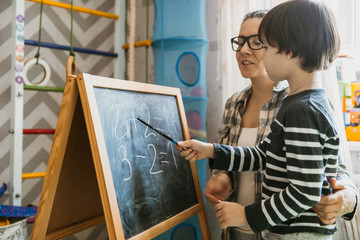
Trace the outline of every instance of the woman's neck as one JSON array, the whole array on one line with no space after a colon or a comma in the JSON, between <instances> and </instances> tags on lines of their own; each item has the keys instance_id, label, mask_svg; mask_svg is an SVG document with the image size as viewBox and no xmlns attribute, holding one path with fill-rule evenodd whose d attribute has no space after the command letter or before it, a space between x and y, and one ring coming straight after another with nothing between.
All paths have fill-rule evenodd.
<instances>
[{"instance_id":1,"label":"woman's neck","mask_svg":"<svg viewBox=\"0 0 360 240\"><path fill-rule=\"evenodd\" d=\"M261 99L268 100L272 98L273 90L273 89L276 84L277 83L271 80L267 77L261 77L263 78L251 79L253 91L251 96L257 99Z\"/></svg>"},{"instance_id":2,"label":"woman's neck","mask_svg":"<svg viewBox=\"0 0 360 240\"><path fill-rule=\"evenodd\" d=\"M251 79L252 85L252 92L250 97L247 102L245 111L242 115L242 127L247 128L254 128L259 126L259 122L260 112L265 103L272 99L273 89L276 83L267 78L258 79Z\"/></svg>"}]
</instances>

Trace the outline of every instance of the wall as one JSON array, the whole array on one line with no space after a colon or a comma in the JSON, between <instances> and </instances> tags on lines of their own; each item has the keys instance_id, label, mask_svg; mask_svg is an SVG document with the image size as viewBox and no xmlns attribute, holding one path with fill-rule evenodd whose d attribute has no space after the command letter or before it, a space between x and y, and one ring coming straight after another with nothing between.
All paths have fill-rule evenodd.
<instances>
[{"instance_id":1,"label":"wall","mask_svg":"<svg viewBox=\"0 0 360 240\"><path fill-rule=\"evenodd\" d=\"M13 14L12 4L13 0L0 0L0 45L1 49L0 62L0 169L0 182L9 182L10 151L11 145L9 134L10 124L10 89L12 41L11 37ZM112 20L81 13L74 13L74 46L105 51L114 51L114 24ZM24 91L24 128L55 128L62 97L62 93L56 93L32 91ZM44 5L42 23L42 41L65 45L69 45L70 29L70 14L68 10L56 8ZM52 141L52 135L25 135L23 139L23 172L45 172ZM79 74L83 72L109 77L113 76L113 58L104 57L80 53L76 53L76 60ZM51 68L51 77L48 86L65 87L65 63L70 52L52 49L40 48L40 54L49 64ZM40 4L25 1L25 38L37 41L38 37ZM34 204L38 205L43 183L42 179L23 180L22 205ZM76 5L107 12L114 13L114 1L105 0L93 1L83 0L75 1ZM96 231L90 231L79 234L68 239L103 239L107 236L105 225L96 226ZM28 73L28 79L37 82L41 79L42 73L38 66ZM25 61L36 54L37 48L30 46L25 46ZM8 194L0 199L0 204L9 204ZM63 0L60 2L69 3L69 1Z\"/></svg>"},{"instance_id":2,"label":"wall","mask_svg":"<svg viewBox=\"0 0 360 240\"><path fill-rule=\"evenodd\" d=\"M0 63L0 152L0 182L9 182L10 151L11 145L9 134L10 122L10 102L11 50L12 46L11 37L11 22L13 18L12 0L0 0L0 44L1 48ZM222 85L219 68L219 20L218 16L220 4L216 1L209 1L207 5L207 27L209 43L209 49L207 57L207 66L208 112L207 117L208 141L217 141L218 135L218 130L221 125L223 103L217 99L221 99ZM74 46L95 49L105 51L114 51L114 24L111 20L74 12ZM25 91L24 108L24 128L55 128L62 97L62 93L50 93L31 91ZM42 28L42 41L65 45L69 45L70 29L70 11L44 5ZM52 135L24 136L23 167L23 172L35 172L46 171L47 163L52 141ZM109 77L113 77L113 58L96 56L86 54L76 53L76 60L79 74L84 72ZM41 48L39 53L51 66L52 74L48 86L64 87L65 81L65 64L69 53L65 51ZM135 41L145 40L148 25L148 35L151 40L154 17L154 6L151 0L136 1L136 32ZM137 48L135 52L136 69L135 74L135 81L153 83L154 70L153 55L151 47L149 47L146 54L146 48ZM38 37L40 4L25 1L25 33L26 39L37 41ZM42 179L23 180L23 205L31 204L38 205L43 181ZM97 1L81 0L74 3L79 6L114 13L114 1L101 0ZM67 239L104 239L106 235L105 225L100 225L94 230L83 232ZM34 81L39 81L41 74L41 69L34 67L34 71L30 71L28 78ZM30 46L25 46L25 61L36 54L37 48ZM219 229L216 218L209 219L211 229ZM0 204L9 204L8 195L4 195L0 200ZM207 206L211 216L212 206ZM59 2L70 2L65 0ZM127 79L125 74L123 79Z\"/></svg>"}]
</instances>

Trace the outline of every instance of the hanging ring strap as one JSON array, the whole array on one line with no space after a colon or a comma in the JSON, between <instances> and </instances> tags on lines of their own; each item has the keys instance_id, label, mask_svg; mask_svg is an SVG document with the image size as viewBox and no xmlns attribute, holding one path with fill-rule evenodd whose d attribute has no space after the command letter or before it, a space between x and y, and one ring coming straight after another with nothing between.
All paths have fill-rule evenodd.
<instances>
[{"instance_id":1,"label":"hanging ring strap","mask_svg":"<svg viewBox=\"0 0 360 240\"><path fill-rule=\"evenodd\" d=\"M43 0L41 0L40 11L39 29L38 38L38 47L36 55L32 58L26 61L25 60L23 72L24 72L24 84L27 85L33 85L44 86L49 81L51 73L51 70L49 65L45 60L40 58L40 51L41 35L42 25L43 5ZM43 78L38 82L36 83L30 82L27 78L27 73L29 69L30 68L35 65L40 65L42 68L44 72Z\"/></svg>"},{"instance_id":2,"label":"hanging ring strap","mask_svg":"<svg viewBox=\"0 0 360 240\"><path fill-rule=\"evenodd\" d=\"M71 0L71 24L70 39L70 53L69 55L74 57L74 59L73 59L75 62L75 54L73 50L73 0Z\"/></svg>"},{"instance_id":3,"label":"hanging ring strap","mask_svg":"<svg viewBox=\"0 0 360 240\"><path fill-rule=\"evenodd\" d=\"M38 49L36 54L35 57L37 59L36 64L38 64L39 63L40 51L41 34L42 25L42 21L43 5L43 0L41 0L40 11L39 29L38 40Z\"/></svg>"}]
</instances>

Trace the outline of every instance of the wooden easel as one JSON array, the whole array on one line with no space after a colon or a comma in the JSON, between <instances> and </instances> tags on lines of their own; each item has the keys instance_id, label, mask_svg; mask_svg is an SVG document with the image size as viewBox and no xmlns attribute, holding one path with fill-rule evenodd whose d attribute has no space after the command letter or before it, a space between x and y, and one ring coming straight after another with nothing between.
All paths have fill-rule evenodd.
<instances>
[{"instance_id":1,"label":"wooden easel","mask_svg":"<svg viewBox=\"0 0 360 240\"><path fill-rule=\"evenodd\" d=\"M81 104L79 100L78 92L75 75L76 75L76 65L71 55L67 60L66 82L65 89L53 142L45 179L34 226L31 239L57 239L66 236L75 232L81 231L104 222L104 217L94 168L92 162L91 151L86 130L84 118L81 114L73 114L81 109ZM92 204L92 208L85 207L85 203ZM77 158L81 159L88 162L74 161ZM69 223L76 223L76 226L69 226Z\"/></svg>"},{"instance_id":2,"label":"wooden easel","mask_svg":"<svg viewBox=\"0 0 360 240\"><path fill-rule=\"evenodd\" d=\"M99 119L94 119L89 105L94 104L93 99L88 100L86 96L87 87L82 74L75 78L76 70L73 60L69 58L67 66L66 84L60 110L59 117L52 146L46 175L33 230L31 240L46 239L59 239L79 232L106 222L108 233L110 239L125 239L109 164L105 159L106 151L105 146L97 141L98 135L94 128L94 124L99 124ZM135 236L130 239L151 239L182 222L192 216L198 213L203 239L210 239L206 215L196 169L196 165L192 162L191 167L197 198L199 203ZM94 82L101 84L109 79L104 78ZM188 132L184 138L189 139ZM145 91L152 91L151 87ZM182 107L182 115L185 112ZM68 69L72 69L70 74Z\"/></svg>"}]
</instances>

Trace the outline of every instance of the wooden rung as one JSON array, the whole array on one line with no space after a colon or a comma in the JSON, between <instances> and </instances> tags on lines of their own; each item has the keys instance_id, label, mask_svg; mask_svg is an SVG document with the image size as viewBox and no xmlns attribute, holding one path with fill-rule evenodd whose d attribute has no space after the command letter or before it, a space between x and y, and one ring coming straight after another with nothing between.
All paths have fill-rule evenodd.
<instances>
[{"instance_id":1,"label":"wooden rung","mask_svg":"<svg viewBox=\"0 0 360 240\"><path fill-rule=\"evenodd\" d=\"M53 134L55 133L55 129L23 129L23 134Z\"/></svg>"},{"instance_id":2,"label":"wooden rung","mask_svg":"<svg viewBox=\"0 0 360 240\"><path fill-rule=\"evenodd\" d=\"M24 84L24 90L28 90L45 91L62 92L64 91L64 88L58 87L41 86L27 85Z\"/></svg>"},{"instance_id":3,"label":"wooden rung","mask_svg":"<svg viewBox=\"0 0 360 240\"><path fill-rule=\"evenodd\" d=\"M81 7L77 6L73 6L73 10L76 11L90 14L111 19L118 20L119 16L118 15L104 12L86 8ZM43 4L67 9L71 9L71 4L69 4L53 1L47 0L43 0ZM35 2L37 3L41 3L41 0L26 0L29 1Z\"/></svg>"},{"instance_id":4,"label":"wooden rung","mask_svg":"<svg viewBox=\"0 0 360 240\"><path fill-rule=\"evenodd\" d=\"M36 173L23 173L22 175L22 179L26 179L37 178L41 178L45 177L46 172L38 172Z\"/></svg>"},{"instance_id":5,"label":"wooden rung","mask_svg":"<svg viewBox=\"0 0 360 240\"><path fill-rule=\"evenodd\" d=\"M149 39L141 41L139 41L135 42L134 45L135 48L139 47L150 46L151 46L152 41ZM130 47L129 43L125 43L127 44L123 44L122 47L125 50L129 49L129 45Z\"/></svg>"}]
</instances>

